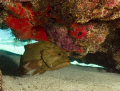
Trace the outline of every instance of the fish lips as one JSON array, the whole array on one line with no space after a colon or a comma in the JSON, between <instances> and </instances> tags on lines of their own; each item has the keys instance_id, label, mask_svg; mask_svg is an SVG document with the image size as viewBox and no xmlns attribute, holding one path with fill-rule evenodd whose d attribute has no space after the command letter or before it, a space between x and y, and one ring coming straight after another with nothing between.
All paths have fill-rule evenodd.
<instances>
[{"instance_id":1,"label":"fish lips","mask_svg":"<svg viewBox=\"0 0 120 91\"><path fill-rule=\"evenodd\" d=\"M70 63L68 60L64 60L66 61L59 63L59 62L55 62L51 67L53 66L55 68L52 69L60 69L65 67L71 64ZM57 63L57 66L54 66L56 63Z\"/></svg>"},{"instance_id":2,"label":"fish lips","mask_svg":"<svg viewBox=\"0 0 120 91\"><path fill-rule=\"evenodd\" d=\"M69 65L70 65L70 61L68 60L58 60L50 64L46 62L44 61L46 60L43 60L47 67L53 70L55 70L63 68Z\"/></svg>"}]
</instances>

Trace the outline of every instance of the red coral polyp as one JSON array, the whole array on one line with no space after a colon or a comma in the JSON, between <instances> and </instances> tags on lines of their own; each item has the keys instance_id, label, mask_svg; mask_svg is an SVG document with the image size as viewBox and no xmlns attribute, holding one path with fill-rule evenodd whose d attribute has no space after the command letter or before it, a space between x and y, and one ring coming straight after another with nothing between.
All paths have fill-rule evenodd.
<instances>
[{"instance_id":1,"label":"red coral polyp","mask_svg":"<svg viewBox=\"0 0 120 91\"><path fill-rule=\"evenodd\" d=\"M9 5L7 6L9 10L11 13L11 15L8 15L5 20L5 22L13 32L17 38L22 39L33 39L38 41L43 40L48 41L48 40L45 29L42 27L40 27L45 25L45 21L43 17L39 18L38 18L40 14L40 12L35 12L35 11L31 9L31 4L29 3L28 2L27 7L23 7L21 3L19 3L15 2L14 5Z\"/></svg>"},{"instance_id":2,"label":"red coral polyp","mask_svg":"<svg viewBox=\"0 0 120 91\"><path fill-rule=\"evenodd\" d=\"M14 5L10 5L6 6L8 7L10 11L16 15L23 17L25 13L25 10L20 3L16 3L15 1Z\"/></svg>"},{"instance_id":3,"label":"red coral polyp","mask_svg":"<svg viewBox=\"0 0 120 91\"><path fill-rule=\"evenodd\" d=\"M28 18L25 18L21 19L13 17L10 15L6 18L6 24L10 27L17 38L22 39L33 39L39 41L39 40L43 40L48 41L45 29L40 26L37 26L33 27L33 26L28 20Z\"/></svg>"},{"instance_id":4,"label":"red coral polyp","mask_svg":"<svg viewBox=\"0 0 120 91\"><path fill-rule=\"evenodd\" d=\"M6 18L6 23L11 29L15 29L17 31L18 30L19 32L19 30L23 31L24 26L27 30L27 28L31 28L32 26L28 21L28 19L26 18L20 19L13 17L10 15Z\"/></svg>"},{"instance_id":5,"label":"red coral polyp","mask_svg":"<svg viewBox=\"0 0 120 91\"><path fill-rule=\"evenodd\" d=\"M73 30L70 30L70 35L76 39L79 40L85 37L87 32L87 31L84 30L86 29L85 26L80 25L82 26L78 25L80 24L74 23L70 26L72 26Z\"/></svg>"},{"instance_id":6,"label":"red coral polyp","mask_svg":"<svg viewBox=\"0 0 120 91\"><path fill-rule=\"evenodd\" d=\"M32 39L37 40L35 41L45 40L43 41L48 41L48 40L45 29L39 25L38 26L32 27L31 31L32 29Z\"/></svg>"}]
</instances>

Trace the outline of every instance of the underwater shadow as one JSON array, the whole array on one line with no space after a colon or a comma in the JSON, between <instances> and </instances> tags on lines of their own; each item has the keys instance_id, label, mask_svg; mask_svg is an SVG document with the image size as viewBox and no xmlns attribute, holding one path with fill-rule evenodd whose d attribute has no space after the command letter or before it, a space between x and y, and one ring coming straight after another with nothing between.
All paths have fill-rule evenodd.
<instances>
[{"instance_id":1,"label":"underwater shadow","mask_svg":"<svg viewBox=\"0 0 120 91\"><path fill-rule=\"evenodd\" d=\"M0 70L1 70L3 75L16 76L18 76L18 63L19 62L15 61L19 59L16 59L16 56L20 57L18 55L7 51L0 50ZM11 58L11 56L12 56L12 57Z\"/></svg>"}]
</instances>

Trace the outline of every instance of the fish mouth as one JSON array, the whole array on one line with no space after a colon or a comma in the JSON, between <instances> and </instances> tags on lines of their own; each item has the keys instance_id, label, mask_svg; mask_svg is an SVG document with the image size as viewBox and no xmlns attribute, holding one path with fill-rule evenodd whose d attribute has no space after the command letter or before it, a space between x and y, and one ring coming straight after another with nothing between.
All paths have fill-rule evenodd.
<instances>
[{"instance_id":1,"label":"fish mouth","mask_svg":"<svg viewBox=\"0 0 120 91\"><path fill-rule=\"evenodd\" d=\"M53 69L60 69L63 68L69 65L70 65L70 61L69 60L64 60L65 61L59 62L57 61L53 63L52 67L53 66ZM57 64L57 65L56 64ZM55 65L56 65L56 66Z\"/></svg>"},{"instance_id":2,"label":"fish mouth","mask_svg":"<svg viewBox=\"0 0 120 91\"><path fill-rule=\"evenodd\" d=\"M54 67L54 69L60 69L65 67L71 64L69 63L71 62L62 62L64 63L57 65L59 66Z\"/></svg>"}]
</instances>

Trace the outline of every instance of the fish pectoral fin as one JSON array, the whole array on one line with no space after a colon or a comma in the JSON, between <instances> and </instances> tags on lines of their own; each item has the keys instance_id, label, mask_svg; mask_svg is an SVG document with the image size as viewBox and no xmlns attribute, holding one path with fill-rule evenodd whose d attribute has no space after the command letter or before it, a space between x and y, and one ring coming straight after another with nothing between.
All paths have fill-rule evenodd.
<instances>
[{"instance_id":1,"label":"fish pectoral fin","mask_svg":"<svg viewBox=\"0 0 120 91\"><path fill-rule=\"evenodd\" d=\"M45 70L41 69L37 69L31 74L34 75L38 73L41 74L45 72Z\"/></svg>"},{"instance_id":2,"label":"fish pectoral fin","mask_svg":"<svg viewBox=\"0 0 120 91\"><path fill-rule=\"evenodd\" d=\"M38 68L41 66L42 66L42 61L40 60L34 60L29 62L23 66L24 68L30 71Z\"/></svg>"},{"instance_id":3,"label":"fish pectoral fin","mask_svg":"<svg viewBox=\"0 0 120 91\"><path fill-rule=\"evenodd\" d=\"M21 75L23 75L29 72L30 71L24 68L25 67L20 67L18 70L18 74Z\"/></svg>"}]
</instances>

